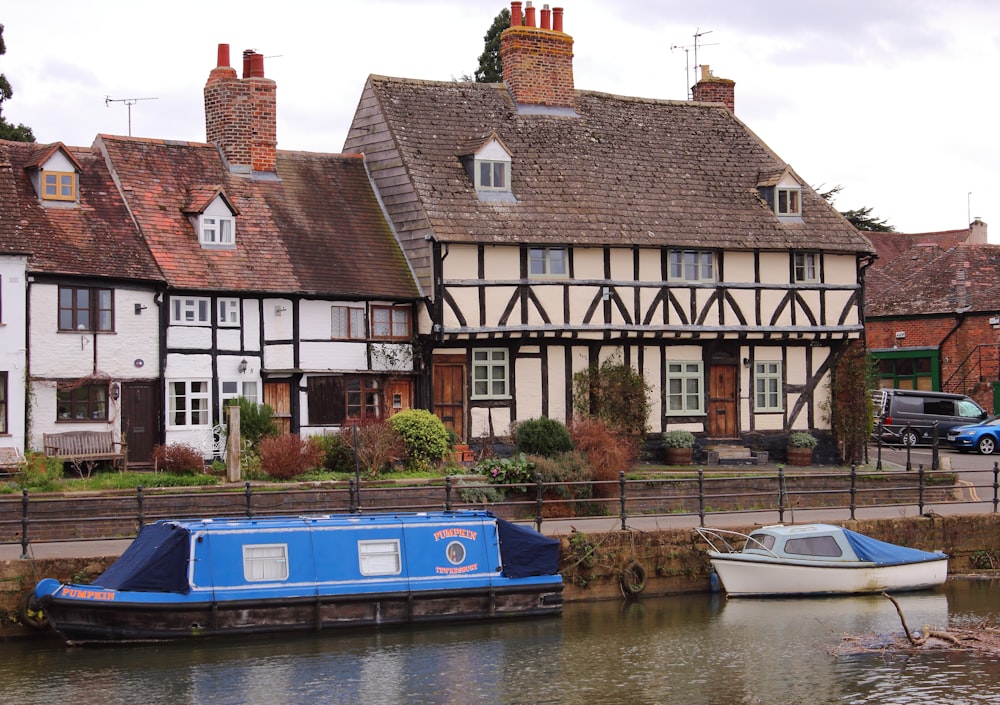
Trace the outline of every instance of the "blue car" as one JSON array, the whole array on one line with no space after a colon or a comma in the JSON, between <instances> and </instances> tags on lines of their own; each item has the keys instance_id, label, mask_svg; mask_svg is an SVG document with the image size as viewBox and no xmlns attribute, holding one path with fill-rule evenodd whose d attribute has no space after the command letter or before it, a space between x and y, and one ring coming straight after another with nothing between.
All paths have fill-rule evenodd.
<instances>
[{"instance_id":1,"label":"blue car","mask_svg":"<svg viewBox=\"0 0 1000 705\"><path fill-rule=\"evenodd\" d=\"M994 454L1000 447L1000 416L994 416L976 424L954 427L948 431L947 442L960 452L967 452L971 450L976 450L982 454Z\"/></svg>"}]
</instances>

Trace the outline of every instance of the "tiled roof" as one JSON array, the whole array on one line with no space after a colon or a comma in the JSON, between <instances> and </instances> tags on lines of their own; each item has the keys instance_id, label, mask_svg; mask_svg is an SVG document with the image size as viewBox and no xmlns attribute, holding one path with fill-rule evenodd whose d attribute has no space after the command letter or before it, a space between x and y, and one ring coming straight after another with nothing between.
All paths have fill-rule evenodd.
<instances>
[{"instance_id":1,"label":"tiled roof","mask_svg":"<svg viewBox=\"0 0 1000 705\"><path fill-rule=\"evenodd\" d=\"M371 76L368 82L418 193L423 212L435 238L443 241L661 245L747 249L819 248L839 252L870 252L872 245L812 189L803 188L803 223L780 222L760 197L757 187L761 175L782 171L786 165L726 109L718 105L643 99L580 91L575 94L576 117L517 113L503 84L422 81ZM512 154L512 187L517 203L479 200L458 156L471 141L495 132Z\"/></svg>"},{"instance_id":2,"label":"tiled roof","mask_svg":"<svg viewBox=\"0 0 1000 705\"><path fill-rule=\"evenodd\" d=\"M1000 245L959 245L947 248L932 244L912 247L905 253L880 268L871 270L866 277L866 317L950 314L963 311L1000 312Z\"/></svg>"},{"instance_id":3,"label":"tiled roof","mask_svg":"<svg viewBox=\"0 0 1000 705\"><path fill-rule=\"evenodd\" d=\"M31 182L28 167L40 167L39 155L52 155L53 146L16 142L0 141L0 203L3 238L6 247L8 233L12 233L19 246L30 252L28 267L31 272L162 282L162 277L148 249L138 233L99 152L88 148L66 148L68 154L80 169L78 187L80 206L57 205L43 208Z\"/></svg>"},{"instance_id":4,"label":"tiled roof","mask_svg":"<svg viewBox=\"0 0 1000 705\"><path fill-rule=\"evenodd\" d=\"M405 259L381 211L360 156L277 151L277 180L262 180L228 173L214 145L102 135L100 139L127 195L128 202L171 287L194 290L329 295L364 298L406 299L420 296ZM236 249L207 249L200 246L194 224L186 213L194 199L202 198L218 186L237 210Z\"/></svg>"},{"instance_id":5,"label":"tiled roof","mask_svg":"<svg viewBox=\"0 0 1000 705\"><path fill-rule=\"evenodd\" d=\"M964 242L969 238L970 233L969 229L910 234L894 232L870 232L868 236L878 255L875 265L876 269L882 268L908 251L912 247L923 245L934 245L946 249Z\"/></svg>"}]
</instances>

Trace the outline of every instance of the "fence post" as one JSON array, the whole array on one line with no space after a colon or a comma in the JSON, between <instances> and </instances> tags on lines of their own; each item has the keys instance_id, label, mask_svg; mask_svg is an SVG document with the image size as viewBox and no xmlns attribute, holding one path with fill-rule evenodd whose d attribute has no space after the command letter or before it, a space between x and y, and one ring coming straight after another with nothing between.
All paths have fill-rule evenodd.
<instances>
[{"instance_id":1,"label":"fence post","mask_svg":"<svg viewBox=\"0 0 1000 705\"><path fill-rule=\"evenodd\" d=\"M624 471L620 471L620 509L621 529L623 532L626 528L627 513L626 512L626 475Z\"/></svg>"},{"instance_id":2,"label":"fence post","mask_svg":"<svg viewBox=\"0 0 1000 705\"><path fill-rule=\"evenodd\" d=\"M998 501L1000 501L1000 462L995 461L993 469L994 478L993 487L993 512L997 514L998 508Z\"/></svg>"},{"instance_id":3,"label":"fence post","mask_svg":"<svg viewBox=\"0 0 1000 705\"><path fill-rule=\"evenodd\" d=\"M248 518L253 518L254 514L252 503L252 495L251 484L248 480L245 484L246 514Z\"/></svg>"},{"instance_id":4,"label":"fence post","mask_svg":"<svg viewBox=\"0 0 1000 705\"><path fill-rule=\"evenodd\" d=\"M144 495L142 485L137 485L137 517L138 531L141 531L144 525Z\"/></svg>"},{"instance_id":5,"label":"fence post","mask_svg":"<svg viewBox=\"0 0 1000 705\"><path fill-rule=\"evenodd\" d=\"M444 506L446 511L450 511L451 509L452 478L449 474L445 479L445 504Z\"/></svg>"},{"instance_id":6,"label":"fence post","mask_svg":"<svg viewBox=\"0 0 1000 705\"><path fill-rule=\"evenodd\" d=\"M906 458L905 471L912 471L911 456L911 445L905 441L909 436L911 429L909 425L906 425L903 430L903 439L906 450Z\"/></svg>"},{"instance_id":7,"label":"fence post","mask_svg":"<svg viewBox=\"0 0 1000 705\"><path fill-rule=\"evenodd\" d=\"M923 515L924 497L924 467L922 462L918 467L918 514Z\"/></svg>"},{"instance_id":8,"label":"fence post","mask_svg":"<svg viewBox=\"0 0 1000 705\"><path fill-rule=\"evenodd\" d=\"M22 520L21 518L22 527L21 541L22 553L21 558L24 559L28 558L28 548L29 542L28 535L29 519L28 521L29 498L29 494L27 489L22 489Z\"/></svg>"},{"instance_id":9,"label":"fence post","mask_svg":"<svg viewBox=\"0 0 1000 705\"><path fill-rule=\"evenodd\" d=\"M350 478L349 483L349 513L355 513L358 508L356 502L356 483L354 478Z\"/></svg>"},{"instance_id":10,"label":"fence post","mask_svg":"<svg viewBox=\"0 0 1000 705\"><path fill-rule=\"evenodd\" d=\"M939 460L939 433L938 426L939 422L935 421L932 425L932 459L931 470L936 471L940 469Z\"/></svg>"},{"instance_id":11,"label":"fence post","mask_svg":"<svg viewBox=\"0 0 1000 705\"><path fill-rule=\"evenodd\" d=\"M882 460L882 446L883 424L882 420L880 418L877 424L877 437L876 441L877 447L877 458L876 469L880 471L883 469Z\"/></svg>"},{"instance_id":12,"label":"fence post","mask_svg":"<svg viewBox=\"0 0 1000 705\"><path fill-rule=\"evenodd\" d=\"M705 505L704 482L704 471L702 467L699 467L698 472L698 489L699 511L700 526L705 526Z\"/></svg>"},{"instance_id":13,"label":"fence post","mask_svg":"<svg viewBox=\"0 0 1000 705\"><path fill-rule=\"evenodd\" d=\"M850 519L855 520L856 502L856 494L857 488L856 484L857 476L857 468L856 464L852 464L850 474Z\"/></svg>"},{"instance_id":14,"label":"fence post","mask_svg":"<svg viewBox=\"0 0 1000 705\"><path fill-rule=\"evenodd\" d=\"M540 534L541 532L543 505L543 485L542 478L540 473L536 473L536 517L535 521L536 525L536 529Z\"/></svg>"},{"instance_id":15,"label":"fence post","mask_svg":"<svg viewBox=\"0 0 1000 705\"><path fill-rule=\"evenodd\" d=\"M784 499L785 501L784 492L785 483L784 474L784 468L782 465L778 465L778 505L779 523L784 523Z\"/></svg>"}]
</instances>

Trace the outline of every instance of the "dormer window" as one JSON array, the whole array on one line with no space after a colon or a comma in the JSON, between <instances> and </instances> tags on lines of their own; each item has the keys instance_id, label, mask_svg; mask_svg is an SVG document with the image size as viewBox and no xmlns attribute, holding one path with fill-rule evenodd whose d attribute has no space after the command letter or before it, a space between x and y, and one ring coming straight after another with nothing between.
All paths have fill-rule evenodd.
<instances>
[{"instance_id":1,"label":"dormer window","mask_svg":"<svg viewBox=\"0 0 1000 705\"><path fill-rule=\"evenodd\" d=\"M202 245L208 245L235 246L235 218L231 216L226 217L210 216L203 215L200 219L200 241Z\"/></svg>"},{"instance_id":2,"label":"dormer window","mask_svg":"<svg viewBox=\"0 0 1000 705\"><path fill-rule=\"evenodd\" d=\"M480 200L514 201L512 190L512 157L510 152L494 132L484 137L475 138L460 150L459 155Z\"/></svg>"},{"instance_id":3,"label":"dormer window","mask_svg":"<svg viewBox=\"0 0 1000 705\"><path fill-rule=\"evenodd\" d=\"M476 190L487 190L510 191L509 167L510 163L505 161L477 160L476 159L477 171Z\"/></svg>"},{"instance_id":4,"label":"dormer window","mask_svg":"<svg viewBox=\"0 0 1000 705\"><path fill-rule=\"evenodd\" d=\"M788 166L783 169L761 175L757 183L758 192L779 220L789 220L795 222L801 222L802 210L802 196L803 186Z\"/></svg>"},{"instance_id":5,"label":"dormer window","mask_svg":"<svg viewBox=\"0 0 1000 705\"><path fill-rule=\"evenodd\" d=\"M77 173L73 172L42 170L42 198L46 200L75 201L77 197Z\"/></svg>"},{"instance_id":6,"label":"dormer window","mask_svg":"<svg viewBox=\"0 0 1000 705\"><path fill-rule=\"evenodd\" d=\"M188 200L183 209L188 215L197 231L199 243L205 249L232 249L236 247L236 218L239 214L219 185L196 185L189 188Z\"/></svg>"},{"instance_id":7,"label":"dormer window","mask_svg":"<svg viewBox=\"0 0 1000 705\"><path fill-rule=\"evenodd\" d=\"M778 188L776 202L776 214L780 216L801 216L801 188Z\"/></svg>"},{"instance_id":8,"label":"dormer window","mask_svg":"<svg viewBox=\"0 0 1000 705\"><path fill-rule=\"evenodd\" d=\"M61 142L48 145L39 145L32 156L25 162L25 168L42 205L47 207L68 208L77 206L79 201L79 177L83 170L79 162Z\"/></svg>"}]
</instances>

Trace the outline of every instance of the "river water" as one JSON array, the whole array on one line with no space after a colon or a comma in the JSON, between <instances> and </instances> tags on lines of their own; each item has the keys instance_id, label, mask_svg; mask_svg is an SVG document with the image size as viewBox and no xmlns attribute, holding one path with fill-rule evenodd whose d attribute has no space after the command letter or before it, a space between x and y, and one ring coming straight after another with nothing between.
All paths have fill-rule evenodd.
<instances>
[{"instance_id":1,"label":"river water","mask_svg":"<svg viewBox=\"0 0 1000 705\"><path fill-rule=\"evenodd\" d=\"M83 704L118 705L309 705L322 703L377 705L701 704L738 705L945 703L956 705L1000 702L1000 660L946 652L844 654L845 637L903 633L894 606L881 596L787 600L727 600L721 595L700 594L622 602L567 604L563 617L494 623L211 640L130 647L69 648L53 642L0 643L0 702L21 705ZM910 628L1000 624L1000 581L953 580L935 591L897 597Z\"/></svg>"}]
</instances>

